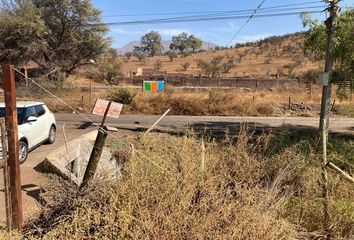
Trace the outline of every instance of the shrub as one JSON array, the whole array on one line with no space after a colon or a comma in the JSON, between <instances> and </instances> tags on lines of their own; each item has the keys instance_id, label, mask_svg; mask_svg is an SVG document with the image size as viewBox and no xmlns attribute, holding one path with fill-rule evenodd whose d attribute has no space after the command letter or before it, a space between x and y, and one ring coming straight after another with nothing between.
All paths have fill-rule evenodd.
<instances>
[{"instance_id":1,"label":"shrub","mask_svg":"<svg viewBox=\"0 0 354 240\"><path fill-rule=\"evenodd\" d=\"M234 63L234 58L229 57L228 59L227 57L227 62L224 62L222 65L223 73L229 73L233 67L234 68L236 65Z\"/></svg>"},{"instance_id":2,"label":"shrub","mask_svg":"<svg viewBox=\"0 0 354 240\"><path fill-rule=\"evenodd\" d=\"M160 71L162 69L163 65L162 61L159 59L155 61L157 62L154 63L154 68L156 71Z\"/></svg>"},{"instance_id":3,"label":"shrub","mask_svg":"<svg viewBox=\"0 0 354 240\"><path fill-rule=\"evenodd\" d=\"M171 51L171 50L167 52L166 53L167 57L168 56L170 61L173 62L173 60L177 58L178 55L177 55L175 51Z\"/></svg>"},{"instance_id":4,"label":"shrub","mask_svg":"<svg viewBox=\"0 0 354 240\"><path fill-rule=\"evenodd\" d=\"M173 86L169 84L166 84L165 88L163 92L165 95L170 96L174 93L175 93L175 90Z\"/></svg>"},{"instance_id":5,"label":"shrub","mask_svg":"<svg viewBox=\"0 0 354 240\"><path fill-rule=\"evenodd\" d=\"M124 62L127 63L128 63L131 58L134 54L133 52L126 52L124 55Z\"/></svg>"},{"instance_id":6,"label":"shrub","mask_svg":"<svg viewBox=\"0 0 354 240\"><path fill-rule=\"evenodd\" d=\"M127 89L125 88L121 88L123 89L114 90L111 92L108 98L109 98L109 100L120 103L129 105L130 104L132 103L134 98L137 94L138 93L133 93L132 90Z\"/></svg>"},{"instance_id":7,"label":"shrub","mask_svg":"<svg viewBox=\"0 0 354 240\"><path fill-rule=\"evenodd\" d=\"M272 60L270 59L272 58L267 58L264 62L264 64L270 64Z\"/></svg>"},{"instance_id":8,"label":"shrub","mask_svg":"<svg viewBox=\"0 0 354 240\"><path fill-rule=\"evenodd\" d=\"M196 60L197 65L206 76L209 77L215 78L215 77L219 76L222 69L222 65L223 57L221 56L217 56L213 58L212 58L210 62L206 62L206 61L200 59Z\"/></svg>"},{"instance_id":9,"label":"shrub","mask_svg":"<svg viewBox=\"0 0 354 240\"><path fill-rule=\"evenodd\" d=\"M96 81L105 81L110 84L115 84L118 79L119 78L123 76L122 72L121 71L121 63L118 62L118 55L114 52L109 52L109 53L105 55L100 59L99 59L97 64L97 68L92 71L92 77L94 77Z\"/></svg>"},{"instance_id":10,"label":"shrub","mask_svg":"<svg viewBox=\"0 0 354 240\"><path fill-rule=\"evenodd\" d=\"M190 66L190 63L188 62L183 63L181 64L182 68L183 71L187 71Z\"/></svg>"}]
</instances>

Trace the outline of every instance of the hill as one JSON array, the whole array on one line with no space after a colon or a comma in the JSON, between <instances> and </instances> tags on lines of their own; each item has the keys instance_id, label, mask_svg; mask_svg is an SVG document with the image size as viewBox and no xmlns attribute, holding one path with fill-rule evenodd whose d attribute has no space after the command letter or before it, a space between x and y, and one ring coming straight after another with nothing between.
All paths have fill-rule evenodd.
<instances>
[{"instance_id":1,"label":"hill","mask_svg":"<svg viewBox=\"0 0 354 240\"><path fill-rule=\"evenodd\" d=\"M162 61L162 71L166 71L169 73L178 73L198 75L204 75L197 63L200 59L209 63L214 57L222 57L225 63L229 59L233 59L234 63L234 67L228 72L221 72L221 77L243 77L252 76L273 77L277 75L281 77L293 77L302 76L311 71L320 71L322 63L313 61L310 55L304 53L304 33L294 33L286 35L269 37L259 41L242 44L238 44L235 48L209 51L204 51L186 56L180 55L172 61L165 55L146 58L142 63L137 58L133 57L125 64L122 58L122 72L127 75L130 71L135 72L137 68L154 68L154 64L158 61ZM190 65L186 71L181 66L188 62Z\"/></svg>"},{"instance_id":2,"label":"hill","mask_svg":"<svg viewBox=\"0 0 354 240\"><path fill-rule=\"evenodd\" d=\"M118 48L118 53L122 55L128 52L132 52L133 51L135 46L140 46L140 41L134 41L130 42L121 48ZM213 50L219 46L213 43L203 41L201 49L206 51ZM165 52L169 50L169 47L171 43L171 41L162 41L162 44L164 51Z\"/></svg>"}]
</instances>

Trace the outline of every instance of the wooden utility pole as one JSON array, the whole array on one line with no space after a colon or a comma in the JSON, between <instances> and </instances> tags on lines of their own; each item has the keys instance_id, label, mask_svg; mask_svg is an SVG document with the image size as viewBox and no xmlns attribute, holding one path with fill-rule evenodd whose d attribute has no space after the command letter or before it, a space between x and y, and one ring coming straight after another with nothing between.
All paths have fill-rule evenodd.
<instances>
[{"instance_id":1,"label":"wooden utility pole","mask_svg":"<svg viewBox=\"0 0 354 240\"><path fill-rule=\"evenodd\" d=\"M328 9L330 13L329 18L325 22L327 29L327 46L325 67L324 71L328 76L328 83L323 85L322 97L321 106L321 112L320 117L319 130L322 140L322 180L323 200L324 222L324 229L326 233L326 239L331 239L330 228L329 201L328 179L328 175L326 167L328 166L327 151L328 134L329 126L329 120L331 104L331 76L333 71L334 61L334 51L336 23L337 12L339 8L338 4L340 0L326 0L330 5Z\"/></svg>"},{"instance_id":2,"label":"wooden utility pole","mask_svg":"<svg viewBox=\"0 0 354 240\"><path fill-rule=\"evenodd\" d=\"M2 118L0 119L1 139L1 143L2 159L4 163L3 165L4 181L4 187L5 203L6 221L8 229L11 229L12 224L11 223L11 215L12 217L10 205L11 206L10 192L9 179L8 158L7 149L5 120Z\"/></svg>"},{"instance_id":3,"label":"wooden utility pole","mask_svg":"<svg viewBox=\"0 0 354 240\"><path fill-rule=\"evenodd\" d=\"M22 197L21 192L21 186L20 163L19 159L18 136L18 124L16 104L16 91L15 74L14 69L12 65L2 65L2 70L4 86L5 106L5 118L8 142L8 159L9 179L10 187L11 209L11 228L13 229L22 230L23 222Z\"/></svg>"}]
</instances>

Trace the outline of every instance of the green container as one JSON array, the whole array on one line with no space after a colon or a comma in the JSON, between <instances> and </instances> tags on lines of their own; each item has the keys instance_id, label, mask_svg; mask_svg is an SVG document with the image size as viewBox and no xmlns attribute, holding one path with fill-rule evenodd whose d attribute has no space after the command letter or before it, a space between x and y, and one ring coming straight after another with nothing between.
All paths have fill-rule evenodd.
<instances>
[{"instance_id":1,"label":"green container","mask_svg":"<svg viewBox=\"0 0 354 240\"><path fill-rule=\"evenodd\" d=\"M144 82L144 91L151 91L151 82Z\"/></svg>"}]
</instances>

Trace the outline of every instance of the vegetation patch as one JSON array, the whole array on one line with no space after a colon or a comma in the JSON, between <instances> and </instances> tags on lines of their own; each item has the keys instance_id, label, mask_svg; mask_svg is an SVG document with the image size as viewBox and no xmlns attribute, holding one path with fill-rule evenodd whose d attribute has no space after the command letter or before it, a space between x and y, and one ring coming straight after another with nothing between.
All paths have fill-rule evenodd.
<instances>
[{"instance_id":1,"label":"vegetation patch","mask_svg":"<svg viewBox=\"0 0 354 240\"><path fill-rule=\"evenodd\" d=\"M320 156L316 147L318 139L313 135L302 135L284 134L280 136L267 135L255 136L242 130L236 138L229 136L219 142L196 138L193 134L182 137L175 137L157 134L148 136L138 145L134 154L122 161L123 175L120 180L102 179L93 183L81 193L63 181L53 181L44 197L48 203L47 208L39 218L27 223L25 235L28 239L143 239L147 238L166 239L312 239L322 237L322 201ZM340 239L350 239L354 233L353 201L354 197L352 185L330 170L330 208L332 237ZM349 144L342 148L343 144L349 142L353 145L354 139L333 136L330 140L331 144L330 153L346 159L346 151L353 151ZM0 233L1 237L12 237L16 240L17 234ZM353 167L351 162L347 160L348 170ZM110 146L114 148L114 142L110 142Z\"/></svg>"}]
</instances>

